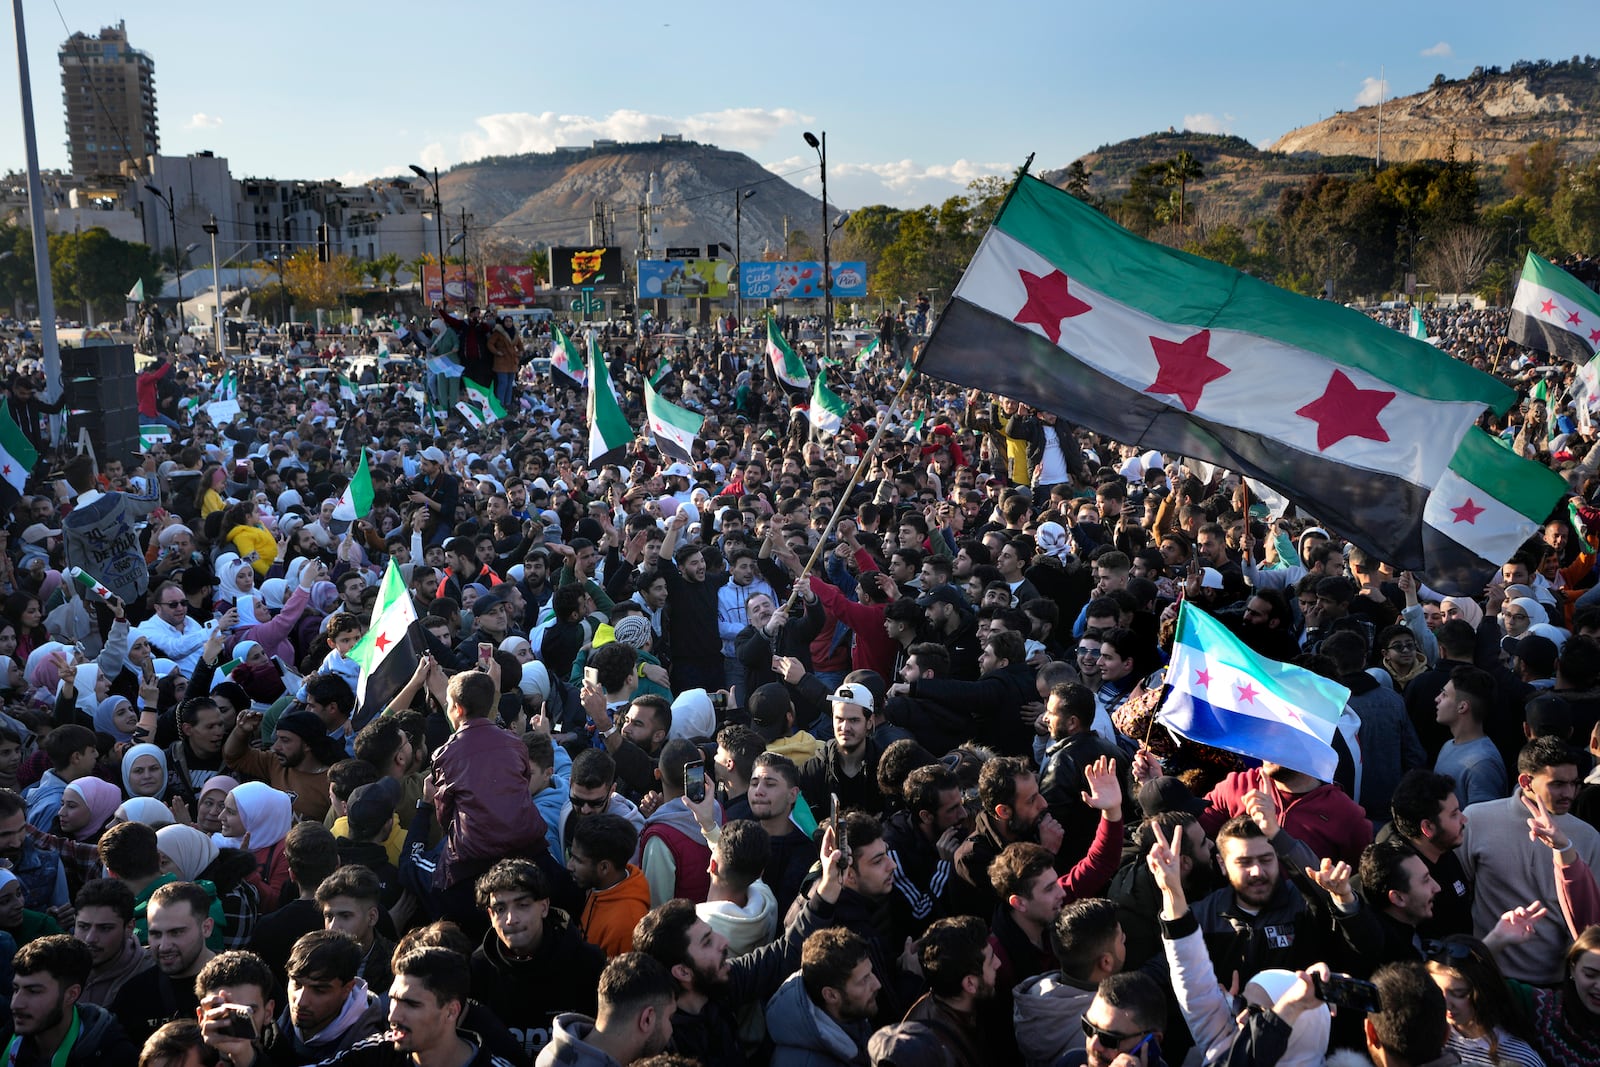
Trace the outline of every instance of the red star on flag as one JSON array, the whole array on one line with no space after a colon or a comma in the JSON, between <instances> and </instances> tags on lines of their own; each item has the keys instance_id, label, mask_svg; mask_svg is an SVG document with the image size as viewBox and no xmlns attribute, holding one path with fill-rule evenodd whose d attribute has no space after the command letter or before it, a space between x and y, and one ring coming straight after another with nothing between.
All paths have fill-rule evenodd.
<instances>
[{"instance_id":1,"label":"red star on flag","mask_svg":"<svg viewBox=\"0 0 1600 1067\"><path fill-rule=\"evenodd\" d=\"M1303 719L1300 713L1295 709L1291 707L1287 707L1282 710L1286 717L1294 721L1303 723Z\"/></svg>"},{"instance_id":2,"label":"red star on flag","mask_svg":"<svg viewBox=\"0 0 1600 1067\"><path fill-rule=\"evenodd\" d=\"M11 465L7 464L0 468L0 475L4 475L8 476L12 471Z\"/></svg>"},{"instance_id":3,"label":"red star on flag","mask_svg":"<svg viewBox=\"0 0 1600 1067\"><path fill-rule=\"evenodd\" d=\"M1545 300L1540 307L1540 314L1549 314L1553 313L1555 309L1555 305L1553 300Z\"/></svg>"},{"instance_id":4,"label":"red star on flag","mask_svg":"<svg viewBox=\"0 0 1600 1067\"><path fill-rule=\"evenodd\" d=\"M1377 417L1396 395L1393 391L1365 390L1357 387L1343 371L1334 371L1322 396L1297 410L1296 414L1318 423L1317 446L1323 451L1347 437L1358 437L1379 442L1387 442L1391 439Z\"/></svg>"},{"instance_id":5,"label":"red star on flag","mask_svg":"<svg viewBox=\"0 0 1600 1067\"><path fill-rule=\"evenodd\" d=\"M388 645L393 643L393 639L383 632L380 632L373 642L379 652L384 651Z\"/></svg>"},{"instance_id":6,"label":"red star on flag","mask_svg":"<svg viewBox=\"0 0 1600 1067\"><path fill-rule=\"evenodd\" d=\"M1208 686L1211 680L1211 677L1208 670L1204 669L1197 669L1196 674L1195 685Z\"/></svg>"},{"instance_id":7,"label":"red star on flag","mask_svg":"<svg viewBox=\"0 0 1600 1067\"><path fill-rule=\"evenodd\" d=\"M1600 329L1597 329L1590 332L1589 337L1591 343L1600 344Z\"/></svg>"},{"instance_id":8,"label":"red star on flag","mask_svg":"<svg viewBox=\"0 0 1600 1067\"><path fill-rule=\"evenodd\" d=\"M1463 522L1475 525L1475 519L1486 510L1484 507L1476 505L1470 496L1464 504L1450 509L1454 515L1453 523L1459 523Z\"/></svg>"},{"instance_id":9,"label":"red star on flag","mask_svg":"<svg viewBox=\"0 0 1600 1067\"><path fill-rule=\"evenodd\" d=\"M1154 337L1149 338L1160 368L1156 381L1144 391L1153 394L1176 395L1190 413L1195 410L1205 386L1230 372L1231 368L1208 355L1210 330L1203 330L1179 343Z\"/></svg>"},{"instance_id":10,"label":"red star on flag","mask_svg":"<svg viewBox=\"0 0 1600 1067\"><path fill-rule=\"evenodd\" d=\"M1575 311L1568 316L1567 323L1576 325L1581 324L1581 317L1579 312Z\"/></svg>"},{"instance_id":11,"label":"red star on flag","mask_svg":"<svg viewBox=\"0 0 1600 1067\"><path fill-rule=\"evenodd\" d=\"M1255 703L1255 697L1259 695L1259 691L1255 690L1249 682L1245 682L1244 684L1238 687L1238 697L1241 702L1251 703Z\"/></svg>"},{"instance_id":12,"label":"red star on flag","mask_svg":"<svg viewBox=\"0 0 1600 1067\"><path fill-rule=\"evenodd\" d=\"M1017 323L1038 325L1052 343L1059 343L1061 321L1091 311L1091 306L1069 293L1067 276L1058 270L1044 276L1035 275L1025 270L1019 270L1019 274L1028 294L1026 303L1013 319Z\"/></svg>"}]
</instances>

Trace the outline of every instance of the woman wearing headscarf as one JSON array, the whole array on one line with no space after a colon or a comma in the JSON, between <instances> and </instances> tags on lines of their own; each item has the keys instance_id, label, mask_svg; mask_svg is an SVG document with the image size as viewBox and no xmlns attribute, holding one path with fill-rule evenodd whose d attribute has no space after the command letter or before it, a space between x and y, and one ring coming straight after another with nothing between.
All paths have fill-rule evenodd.
<instances>
[{"instance_id":1,"label":"woman wearing headscarf","mask_svg":"<svg viewBox=\"0 0 1600 1067\"><path fill-rule=\"evenodd\" d=\"M1462 596L1445 596L1441 602L1442 617L1445 623L1458 619L1465 622L1473 628L1477 639L1474 655L1474 663L1482 669L1494 670L1499 667L1501 631L1497 622L1494 618L1486 618L1482 606L1470 598Z\"/></svg>"},{"instance_id":2,"label":"woman wearing headscarf","mask_svg":"<svg viewBox=\"0 0 1600 1067\"><path fill-rule=\"evenodd\" d=\"M121 774L123 787L128 798L150 797L164 803L168 781L168 768L165 752L154 744L145 743L132 746L123 755L121 763Z\"/></svg>"},{"instance_id":3,"label":"woman wearing headscarf","mask_svg":"<svg viewBox=\"0 0 1600 1067\"><path fill-rule=\"evenodd\" d=\"M244 782L228 793L221 816L221 831L212 837L219 847L242 848L252 853L257 862L257 870L248 877L259 892L262 910L269 913L278 907L290 877L285 852L284 840L293 822L292 801L289 795L263 782Z\"/></svg>"},{"instance_id":4,"label":"woman wearing headscarf","mask_svg":"<svg viewBox=\"0 0 1600 1067\"><path fill-rule=\"evenodd\" d=\"M50 833L29 834L34 845L53 849L61 856L70 900L87 881L103 876L103 867L98 857L97 840L113 817L121 798L121 791L113 784L92 775L70 782L63 792L61 805Z\"/></svg>"},{"instance_id":5,"label":"woman wearing headscarf","mask_svg":"<svg viewBox=\"0 0 1600 1067\"><path fill-rule=\"evenodd\" d=\"M123 801L114 812L118 822L139 822L158 830L174 821L172 810L168 805L153 797L136 797Z\"/></svg>"},{"instance_id":6,"label":"woman wearing headscarf","mask_svg":"<svg viewBox=\"0 0 1600 1067\"><path fill-rule=\"evenodd\" d=\"M238 684L254 703L271 704L284 694L286 688L281 669L269 656L264 648L254 641L243 640L234 647L233 656L241 661L229 675L230 680Z\"/></svg>"},{"instance_id":7,"label":"woman wearing headscarf","mask_svg":"<svg viewBox=\"0 0 1600 1067\"><path fill-rule=\"evenodd\" d=\"M192 826L173 824L158 830L157 837L163 873L175 873L184 880L197 882L211 891L220 908L214 907L211 912L222 943L228 949L247 947L260 911L259 890L249 879L257 867L255 857L241 849L220 847L205 833Z\"/></svg>"},{"instance_id":8,"label":"woman wearing headscarf","mask_svg":"<svg viewBox=\"0 0 1600 1067\"><path fill-rule=\"evenodd\" d=\"M109 696L99 702L94 713L94 730L107 734L117 743L130 742L139 723L139 716L128 699L121 696Z\"/></svg>"},{"instance_id":9,"label":"woman wearing headscarf","mask_svg":"<svg viewBox=\"0 0 1600 1067\"><path fill-rule=\"evenodd\" d=\"M291 664L297 659L292 635L311 601L315 586L323 584L324 569L320 565L302 569L299 582L284 603L283 609L274 616L262 598L258 598L252 609L256 622L252 625L242 618L229 638L234 644L236 657L238 646L247 641L260 645L269 657L275 656Z\"/></svg>"},{"instance_id":10,"label":"woman wearing headscarf","mask_svg":"<svg viewBox=\"0 0 1600 1067\"><path fill-rule=\"evenodd\" d=\"M60 926L49 914L25 908L23 887L20 880L10 869L0 869L0 930L9 935L18 947L40 937L62 933Z\"/></svg>"}]
</instances>

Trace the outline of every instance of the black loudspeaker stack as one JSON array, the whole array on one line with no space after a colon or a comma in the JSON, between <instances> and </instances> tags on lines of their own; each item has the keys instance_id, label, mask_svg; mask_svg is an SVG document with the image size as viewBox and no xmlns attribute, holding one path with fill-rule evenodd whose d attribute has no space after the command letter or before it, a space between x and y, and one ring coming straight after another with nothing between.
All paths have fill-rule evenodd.
<instances>
[{"instance_id":1,"label":"black loudspeaker stack","mask_svg":"<svg viewBox=\"0 0 1600 1067\"><path fill-rule=\"evenodd\" d=\"M68 414L66 442L69 448L77 442L81 430L86 429L101 464L109 458L120 458L127 462L139 451L140 418L138 408L133 347L129 345L104 345L61 349L63 385Z\"/></svg>"}]
</instances>

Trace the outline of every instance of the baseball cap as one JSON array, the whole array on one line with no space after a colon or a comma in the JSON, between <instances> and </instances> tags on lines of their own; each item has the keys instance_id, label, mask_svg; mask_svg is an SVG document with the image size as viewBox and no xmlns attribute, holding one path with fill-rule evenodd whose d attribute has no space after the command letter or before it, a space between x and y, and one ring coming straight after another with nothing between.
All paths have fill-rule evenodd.
<instances>
[{"instance_id":1,"label":"baseball cap","mask_svg":"<svg viewBox=\"0 0 1600 1067\"><path fill-rule=\"evenodd\" d=\"M377 781L359 787L350 794L347 807L347 817L352 835L365 838L377 833L388 819L394 815L402 793L399 782L388 776Z\"/></svg>"},{"instance_id":2,"label":"baseball cap","mask_svg":"<svg viewBox=\"0 0 1600 1067\"><path fill-rule=\"evenodd\" d=\"M681 462L677 462L670 465L664 473L664 477L679 477L687 479L692 479L693 475L691 469L685 464Z\"/></svg>"},{"instance_id":3,"label":"baseball cap","mask_svg":"<svg viewBox=\"0 0 1600 1067\"><path fill-rule=\"evenodd\" d=\"M1509 637L1502 639L1502 649L1523 662L1532 672L1542 677L1554 675L1559 651L1554 641L1542 635L1528 633L1519 638Z\"/></svg>"},{"instance_id":4,"label":"baseball cap","mask_svg":"<svg viewBox=\"0 0 1600 1067\"><path fill-rule=\"evenodd\" d=\"M751 727L770 745L788 734L788 720L793 708L793 702L783 683L771 682L756 688L749 697L747 709L751 719Z\"/></svg>"},{"instance_id":5,"label":"baseball cap","mask_svg":"<svg viewBox=\"0 0 1600 1067\"><path fill-rule=\"evenodd\" d=\"M963 611L970 610L970 605L966 596L961 590L950 584L944 584L935 587L917 599L917 604L925 609L936 603L942 603L951 605Z\"/></svg>"},{"instance_id":6,"label":"baseball cap","mask_svg":"<svg viewBox=\"0 0 1600 1067\"><path fill-rule=\"evenodd\" d=\"M1137 799L1140 807L1146 818L1167 811L1184 811L1198 816L1206 810L1207 804L1204 800L1196 797L1180 779L1170 776L1162 776L1142 783L1138 788Z\"/></svg>"},{"instance_id":7,"label":"baseball cap","mask_svg":"<svg viewBox=\"0 0 1600 1067\"><path fill-rule=\"evenodd\" d=\"M1525 720L1535 737L1550 735L1565 737L1569 735L1575 724L1573 712L1570 704L1563 698L1552 693L1547 693L1529 700L1525 708Z\"/></svg>"},{"instance_id":8,"label":"baseball cap","mask_svg":"<svg viewBox=\"0 0 1600 1067\"><path fill-rule=\"evenodd\" d=\"M847 682L842 684L830 696L830 701L858 705L870 714L874 711L875 705L873 695L866 685L859 683L851 683Z\"/></svg>"},{"instance_id":9,"label":"baseball cap","mask_svg":"<svg viewBox=\"0 0 1600 1067\"><path fill-rule=\"evenodd\" d=\"M26 528L22 534L22 540L31 543L37 543L48 538L61 536L61 530L49 528L42 523L34 523Z\"/></svg>"},{"instance_id":10,"label":"baseball cap","mask_svg":"<svg viewBox=\"0 0 1600 1067\"><path fill-rule=\"evenodd\" d=\"M446 462L447 458L444 452L436 446L430 446L420 452L420 458L426 460L437 463L442 464Z\"/></svg>"}]
</instances>

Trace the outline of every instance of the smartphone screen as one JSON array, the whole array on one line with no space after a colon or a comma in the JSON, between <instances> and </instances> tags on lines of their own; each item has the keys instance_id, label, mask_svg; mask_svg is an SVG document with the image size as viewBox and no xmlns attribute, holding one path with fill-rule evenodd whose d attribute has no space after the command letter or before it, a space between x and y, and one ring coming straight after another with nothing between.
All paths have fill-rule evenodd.
<instances>
[{"instance_id":1,"label":"smartphone screen","mask_svg":"<svg viewBox=\"0 0 1600 1067\"><path fill-rule=\"evenodd\" d=\"M593 667L585 666L583 669L583 681L586 686L592 684L599 685L598 670Z\"/></svg>"},{"instance_id":2,"label":"smartphone screen","mask_svg":"<svg viewBox=\"0 0 1600 1067\"><path fill-rule=\"evenodd\" d=\"M704 759L700 758L684 764L685 793L687 799L695 803L703 802L706 795Z\"/></svg>"},{"instance_id":3,"label":"smartphone screen","mask_svg":"<svg viewBox=\"0 0 1600 1067\"><path fill-rule=\"evenodd\" d=\"M480 642L478 646L478 664L480 670L487 672L493 658L494 644L486 642Z\"/></svg>"}]
</instances>

